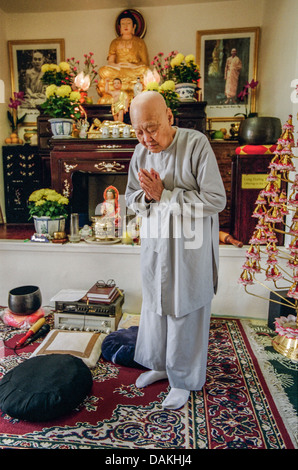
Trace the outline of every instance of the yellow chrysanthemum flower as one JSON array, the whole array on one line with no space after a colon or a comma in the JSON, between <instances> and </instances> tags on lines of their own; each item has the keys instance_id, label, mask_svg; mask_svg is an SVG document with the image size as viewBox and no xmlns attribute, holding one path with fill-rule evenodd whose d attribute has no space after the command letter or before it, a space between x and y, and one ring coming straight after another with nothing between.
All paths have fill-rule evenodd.
<instances>
[{"instance_id":1,"label":"yellow chrysanthemum flower","mask_svg":"<svg viewBox=\"0 0 298 470\"><path fill-rule=\"evenodd\" d=\"M58 201L59 197L60 197L59 195L51 194L47 196L46 199L48 201L54 201L52 202Z\"/></svg>"},{"instance_id":2,"label":"yellow chrysanthemum flower","mask_svg":"<svg viewBox=\"0 0 298 470\"><path fill-rule=\"evenodd\" d=\"M60 204L67 205L69 202L68 198L67 198L63 196L62 196L58 199L58 203Z\"/></svg>"},{"instance_id":3,"label":"yellow chrysanthemum flower","mask_svg":"<svg viewBox=\"0 0 298 470\"><path fill-rule=\"evenodd\" d=\"M63 61L59 63L59 66L60 70L65 71L63 72L67 72L70 71L70 67L69 63L68 63L64 61Z\"/></svg>"},{"instance_id":4,"label":"yellow chrysanthemum flower","mask_svg":"<svg viewBox=\"0 0 298 470\"><path fill-rule=\"evenodd\" d=\"M184 59L184 55L182 53L178 53L171 61L171 63L170 61L171 67L178 66L181 64Z\"/></svg>"},{"instance_id":5,"label":"yellow chrysanthemum flower","mask_svg":"<svg viewBox=\"0 0 298 470\"><path fill-rule=\"evenodd\" d=\"M68 85L63 85L59 87L58 87L56 91L56 95L61 97L65 97L70 95L72 91L70 86Z\"/></svg>"},{"instance_id":6,"label":"yellow chrysanthemum flower","mask_svg":"<svg viewBox=\"0 0 298 470\"><path fill-rule=\"evenodd\" d=\"M46 201L43 199L36 201L35 204L36 206L40 206L44 204L45 204Z\"/></svg>"},{"instance_id":7,"label":"yellow chrysanthemum flower","mask_svg":"<svg viewBox=\"0 0 298 470\"><path fill-rule=\"evenodd\" d=\"M168 80L164 82L159 88L160 90L164 90L165 91L170 90L175 91L175 82L172 80Z\"/></svg>"},{"instance_id":8,"label":"yellow chrysanthemum flower","mask_svg":"<svg viewBox=\"0 0 298 470\"><path fill-rule=\"evenodd\" d=\"M50 84L52 85L49 85L46 89L45 93L47 98L51 97L51 96L55 95L58 87L54 84Z\"/></svg>"},{"instance_id":9,"label":"yellow chrysanthemum flower","mask_svg":"<svg viewBox=\"0 0 298 470\"><path fill-rule=\"evenodd\" d=\"M58 72L59 70L59 66L56 64L48 64L49 68L50 71L54 71Z\"/></svg>"},{"instance_id":10,"label":"yellow chrysanthemum flower","mask_svg":"<svg viewBox=\"0 0 298 470\"><path fill-rule=\"evenodd\" d=\"M49 64L43 64L41 68L42 72L44 73L49 71L50 69Z\"/></svg>"},{"instance_id":11,"label":"yellow chrysanthemum flower","mask_svg":"<svg viewBox=\"0 0 298 470\"><path fill-rule=\"evenodd\" d=\"M158 91L159 87L158 83L156 82L149 82L146 87L146 90L149 91Z\"/></svg>"},{"instance_id":12,"label":"yellow chrysanthemum flower","mask_svg":"<svg viewBox=\"0 0 298 470\"><path fill-rule=\"evenodd\" d=\"M73 91L72 93L71 91L70 97L69 97L71 101L79 101L81 97L80 93L77 91Z\"/></svg>"},{"instance_id":13,"label":"yellow chrysanthemum flower","mask_svg":"<svg viewBox=\"0 0 298 470\"><path fill-rule=\"evenodd\" d=\"M193 54L190 54L185 57L185 61L187 64L192 61L193 62L195 63L195 58Z\"/></svg>"},{"instance_id":14,"label":"yellow chrysanthemum flower","mask_svg":"<svg viewBox=\"0 0 298 470\"><path fill-rule=\"evenodd\" d=\"M37 190L32 193L31 194L29 198L29 201L33 201L33 202L38 200L42 198L44 194L44 190L42 188L41 190Z\"/></svg>"}]
</instances>

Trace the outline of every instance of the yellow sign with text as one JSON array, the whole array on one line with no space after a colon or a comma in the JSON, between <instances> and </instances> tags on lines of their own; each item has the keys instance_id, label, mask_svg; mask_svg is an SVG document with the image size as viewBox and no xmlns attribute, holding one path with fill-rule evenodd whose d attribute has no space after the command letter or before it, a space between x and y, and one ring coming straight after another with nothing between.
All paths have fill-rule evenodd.
<instances>
[{"instance_id":1,"label":"yellow sign with text","mask_svg":"<svg viewBox=\"0 0 298 470\"><path fill-rule=\"evenodd\" d=\"M244 189L263 189L268 183L267 179L268 175L269 174L242 174L241 188ZM277 181L278 187L280 187L281 182L279 177Z\"/></svg>"}]
</instances>

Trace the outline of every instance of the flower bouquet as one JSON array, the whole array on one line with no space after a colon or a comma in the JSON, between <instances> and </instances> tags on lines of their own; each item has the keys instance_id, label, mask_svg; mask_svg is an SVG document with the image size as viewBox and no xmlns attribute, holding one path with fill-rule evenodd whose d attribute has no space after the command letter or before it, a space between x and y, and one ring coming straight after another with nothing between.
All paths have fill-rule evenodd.
<instances>
[{"instance_id":1,"label":"flower bouquet","mask_svg":"<svg viewBox=\"0 0 298 470\"><path fill-rule=\"evenodd\" d=\"M175 114L179 101L194 101L195 91L199 89L198 84L200 77L199 67L195 62L195 57L190 54L186 56L176 51L171 51L165 58L163 52L161 52L156 55L151 63L158 75L161 82L161 91L165 98L167 97L167 101L171 103L170 106ZM172 95L176 91L176 96Z\"/></svg>"},{"instance_id":2,"label":"flower bouquet","mask_svg":"<svg viewBox=\"0 0 298 470\"><path fill-rule=\"evenodd\" d=\"M179 105L179 95L176 93L175 88L175 83L171 80L167 80L160 85L156 82L149 82L146 87L146 90L151 90L159 92L164 98L167 105L172 111L174 117L177 113L177 109Z\"/></svg>"},{"instance_id":3,"label":"flower bouquet","mask_svg":"<svg viewBox=\"0 0 298 470\"><path fill-rule=\"evenodd\" d=\"M246 110L245 114L243 113L238 113L234 115L236 116L242 114L245 118L253 116L252 115L251 110L250 110L249 114L247 109L249 94L249 90L252 90L256 88L259 82L252 79L251 82L247 82L243 88L243 89L237 96L238 99L242 102L244 102Z\"/></svg>"},{"instance_id":4,"label":"flower bouquet","mask_svg":"<svg viewBox=\"0 0 298 470\"><path fill-rule=\"evenodd\" d=\"M46 101L40 106L46 114L53 118L79 119L81 116L81 111L79 106L80 102L81 94L77 91L73 91L70 85L62 85L58 86L54 84L50 84L46 89Z\"/></svg>"},{"instance_id":5,"label":"flower bouquet","mask_svg":"<svg viewBox=\"0 0 298 470\"><path fill-rule=\"evenodd\" d=\"M18 108L24 100L24 92L14 92L14 98L10 97L10 100L8 106L11 109L7 111L7 116L9 120L11 125L12 131L10 135L11 136L4 140L6 144L21 144L24 142L18 138L18 125L24 121L26 114L25 112L20 118L18 115Z\"/></svg>"},{"instance_id":6,"label":"flower bouquet","mask_svg":"<svg viewBox=\"0 0 298 470\"><path fill-rule=\"evenodd\" d=\"M74 56L66 60L70 68L70 77L71 77L75 87L80 91L81 95L81 103L85 102L89 103L93 101L87 97L87 90L94 84L98 82L97 77L98 72L97 71L98 66L95 63L93 56L94 56L93 52L89 52L89 54L84 54L83 68L80 72L80 60L75 60Z\"/></svg>"},{"instance_id":7,"label":"flower bouquet","mask_svg":"<svg viewBox=\"0 0 298 470\"><path fill-rule=\"evenodd\" d=\"M151 63L151 64L158 73L162 82L169 80L173 80L175 84L186 83L193 83L197 85L200 78L199 66L195 62L195 57L191 54L186 56L176 51L171 51L165 58L164 53L161 52L156 55Z\"/></svg>"},{"instance_id":8,"label":"flower bouquet","mask_svg":"<svg viewBox=\"0 0 298 470\"><path fill-rule=\"evenodd\" d=\"M30 219L35 216L40 217L48 217L54 219L58 217L62 217L67 218L68 215L67 206L69 203L69 199L60 194L54 190L50 189L42 189L34 191L29 197L28 205L30 217L28 218Z\"/></svg>"},{"instance_id":9,"label":"flower bouquet","mask_svg":"<svg viewBox=\"0 0 298 470\"><path fill-rule=\"evenodd\" d=\"M195 83L198 87L198 82L201 77L199 70L199 66L195 62L195 57L191 54L185 56L179 52L170 62L170 67L168 71L168 79L173 80L176 84L185 83Z\"/></svg>"},{"instance_id":10,"label":"flower bouquet","mask_svg":"<svg viewBox=\"0 0 298 470\"><path fill-rule=\"evenodd\" d=\"M42 69L43 75L41 79L47 85L45 93L47 99L41 106L42 110L48 115L53 118L79 119L81 116L81 112L79 106L79 102L81 97L79 92L72 89L72 78L70 65L66 62L60 62L59 65L55 64L43 64Z\"/></svg>"}]
</instances>

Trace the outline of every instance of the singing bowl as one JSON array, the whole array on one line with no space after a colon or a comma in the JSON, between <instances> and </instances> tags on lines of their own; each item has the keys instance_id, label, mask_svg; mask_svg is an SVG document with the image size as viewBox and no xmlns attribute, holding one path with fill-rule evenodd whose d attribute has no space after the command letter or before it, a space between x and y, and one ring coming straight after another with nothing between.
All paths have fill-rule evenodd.
<instances>
[{"instance_id":1,"label":"singing bowl","mask_svg":"<svg viewBox=\"0 0 298 470\"><path fill-rule=\"evenodd\" d=\"M241 122L239 130L239 137L238 139L241 145L243 144L252 145L264 145L275 144L280 136L282 131L281 122L279 118L271 117L267 117L256 117L248 118Z\"/></svg>"},{"instance_id":2,"label":"singing bowl","mask_svg":"<svg viewBox=\"0 0 298 470\"><path fill-rule=\"evenodd\" d=\"M42 299L40 289L36 286L29 285L17 287L9 291L8 300L8 306L11 312L15 314L22 315L29 315L37 311L41 306Z\"/></svg>"}]
</instances>

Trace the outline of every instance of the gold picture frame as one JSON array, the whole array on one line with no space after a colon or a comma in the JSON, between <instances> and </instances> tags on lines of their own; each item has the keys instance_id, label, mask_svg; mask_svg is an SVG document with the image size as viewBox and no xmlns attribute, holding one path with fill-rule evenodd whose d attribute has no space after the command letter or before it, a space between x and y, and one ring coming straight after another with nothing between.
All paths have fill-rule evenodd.
<instances>
[{"instance_id":1,"label":"gold picture frame","mask_svg":"<svg viewBox=\"0 0 298 470\"><path fill-rule=\"evenodd\" d=\"M260 34L260 27L248 27L246 28L226 29L197 31L196 38L196 48L197 62L200 66L200 70L201 76L200 85L202 92L202 100L207 102L206 111L207 117L216 120L228 121L237 120L238 115L246 115L250 112L256 112L256 88L250 89L248 96L248 101L242 102L237 96L243 89L247 82L257 81L258 63L258 57ZM227 62L232 53L232 49L236 49L236 58L233 63L238 59L237 70L235 66L234 76L230 80L230 91L227 90L227 80L225 76L226 65L231 62L231 59ZM237 71L238 69L238 81L237 78Z\"/></svg>"},{"instance_id":2,"label":"gold picture frame","mask_svg":"<svg viewBox=\"0 0 298 470\"><path fill-rule=\"evenodd\" d=\"M44 92L29 93L26 82L26 77L28 74L29 70L33 68L33 57L35 53L42 58L43 63L58 63L65 60L65 40L60 38L58 39L47 39L25 40L12 40L8 41L8 50L10 69L11 85L12 93L23 91L25 94L25 101L19 109L20 114L26 113L25 121L26 125L36 123L39 112L36 107L46 99ZM36 82L40 84L39 78Z\"/></svg>"}]
</instances>

